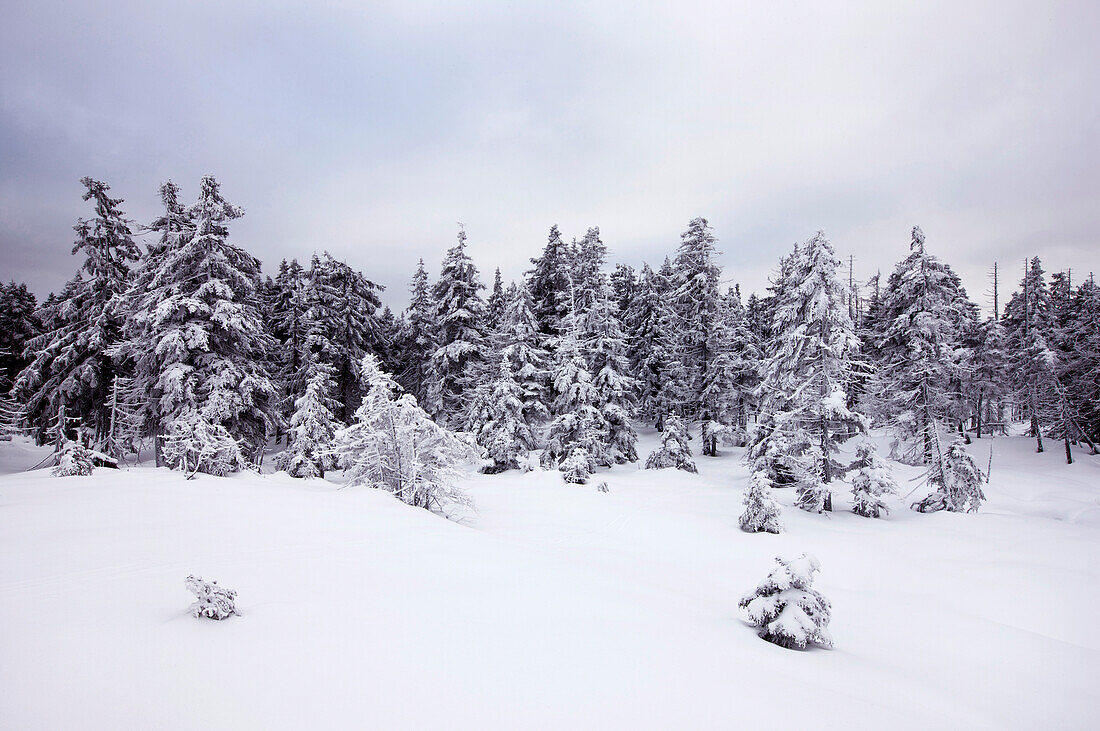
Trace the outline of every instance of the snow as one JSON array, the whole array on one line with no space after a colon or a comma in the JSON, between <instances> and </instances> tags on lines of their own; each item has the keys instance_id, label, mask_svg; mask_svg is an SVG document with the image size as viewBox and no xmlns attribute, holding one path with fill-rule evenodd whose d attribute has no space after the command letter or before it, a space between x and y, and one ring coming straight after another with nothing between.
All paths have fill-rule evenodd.
<instances>
[{"instance_id":1,"label":"snow","mask_svg":"<svg viewBox=\"0 0 1100 731\"><path fill-rule=\"evenodd\" d=\"M199 475L192 481L165 469L98 470L90 477L52 478L46 469L0 476L0 728L372 727L377 728L739 728L743 727L982 728L1089 727L1099 703L1100 639L1082 614L1053 615L1052 607L1096 607L1100 599L1100 459L1079 451L1072 467L1054 450L1035 455L1030 439L997 438L987 501L977 514L918 514L904 506L920 469L891 463L903 494L888 497L890 516L876 521L851 514L847 484L836 484L833 514L815 515L792 509L794 490L776 490L787 532L779 535L742 533L737 523L749 477L740 448L698 460L699 474L624 466L596 472L611 492L563 483L557 470L469 476L467 486L480 511L464 525L409 506L380 491L250 472L227 478ZM773 558L807 553L821 561L814 586L831 599L834 650L790 651L760 640L736 605L774 567ZM242 615L225 622L197 621L186 612L193 598L182 585L189 573L235 588ZM40 453L18 441L0 444L0 466L29 468ZM984 469L990 440L969 447ZM642 429L640 452L656 447L656 434Z\"/></svg>"}]
</instances>

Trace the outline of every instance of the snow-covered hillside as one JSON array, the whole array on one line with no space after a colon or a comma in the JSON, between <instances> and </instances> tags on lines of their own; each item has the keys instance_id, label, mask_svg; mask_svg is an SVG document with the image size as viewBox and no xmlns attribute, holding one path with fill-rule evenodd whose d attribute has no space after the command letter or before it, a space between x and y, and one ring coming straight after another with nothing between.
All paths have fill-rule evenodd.
<instances>
[{"instance_id":1,"label":"snow-covered hillside","mask_svg":"<svg viewBox=\"0 0 1100 731\"><path fill-rule=\"evenodd\" d=\"M366 727L371 728L619 728L856 727L1083 728L1099 706L1100 639L1090 630L1091 609L1100 603L1100 461L1084 457L1067 467L1057 453L1033 454L1029 440L997 439L989 501L978 514L918 514L897 506L885 521L848 514L844 495L830 516L790 509L792 491L778 490L787 531L780 535L742 533L736 525L748 476L737 449L698 462L700 474L621 467L600 474L611 490L563 484L557 471L470 477L469 487L480 511L466 526L403 504L386 493L276 475L185 479L177 472L147 468L97 471L92 477L51 478L46 470L0 477L0 728ZM792 651L763 642L739 615L736 602L770 571L774 555L814 553L823 565L816 585L833 603L834 650ZM183 579L192 572L237 590L242 616L219 622L191 618ZM0 445L9 469L35 457L17 442ZM657 443L652 433L641 435L644 450Z\"/></svg>"}]
</instances>

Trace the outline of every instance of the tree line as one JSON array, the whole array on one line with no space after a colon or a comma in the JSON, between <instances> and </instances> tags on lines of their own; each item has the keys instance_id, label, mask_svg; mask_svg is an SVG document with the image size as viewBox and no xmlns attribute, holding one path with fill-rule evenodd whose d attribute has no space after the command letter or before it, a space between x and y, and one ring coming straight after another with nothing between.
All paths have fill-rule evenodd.
<instances>
[{"instance_id":1,"label":"tree line","mask_svg":"<svg viewBox=\"0 0 1100 731\"><path fill-rule=\"evenodd\" d=\"M705 218L690 221L675 250L658 266L611 265L598 227L568 242L555 225L522 280L505 284L498 269L487 292L461 227L434 280L421 259L411 281L409 306L399 314L381 306L381 286L327 252L314 254L307 264L283 260L274 276L262 277L260 260L232 240L231 225L241 215L211 175L201 179L196 202L184 204L174 183L161 186L162 214L143 227L129 221L103 181L82 180L95 214L76 223L73 253L85 259L71 280L39 304L23 284L5 284L0 292L0 374L8 392L2 405L6 427L30 431L41 443L81 438L104 454L119 457L152 443L158 464L223 473L256 464L273 445L286 447L278 459L292 474L317 475L339 464L329 444L338 431L353 424L380 373L393 381L392 400L405 393L439 428L468 435L490 472L525 467L527 452L540 449L542 466L561 469L566 480L583 483L597 468L637 461L635 424L699 435L702 455L717 455L720 445L744 445L762 486L797 485L800 508L831 510L830 484L853 468L836 460L839 444L875 426L888 426L896 438L896 458L931 466L934 493L920 509L965 509L971 504L947 496L949 448L939 442L948 429L969 441L1023 420L1041 452L1045 440L1059 439L1072 462L1072 445L1100 439L1100 292L1091 274L1074 283L1068 271L1047 276L1038 257L1026 262L1020 284L1001 311L995 282L993 310L984 318L949 265L931 253L919 227L911 232L908 252L885 280L846 281L832 245L820 231L782 257L766 294L745 297L723 274L715 237ZM678 462L678 450L655 462ZM877 457L863 455L867 470Z\"/></svg>"}]
</instances>

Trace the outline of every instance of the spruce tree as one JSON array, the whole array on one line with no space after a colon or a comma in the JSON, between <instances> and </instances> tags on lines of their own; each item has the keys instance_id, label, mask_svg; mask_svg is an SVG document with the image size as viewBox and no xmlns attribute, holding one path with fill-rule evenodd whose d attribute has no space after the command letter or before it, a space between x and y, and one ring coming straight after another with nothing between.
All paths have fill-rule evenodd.
<instances>
[{"instance_id":1,"label":"spruce tree","mask_svg":"<svg viewBox=\"0 0 1100 731\"><path fill-rule=\"evenodd\" d=\"M553 410L556 415L550 427L547 446L544 450L541 459L542 467L549 469L556 467L564 472L563 478L570 482L583 484L597 465L606 463L605 454L608 428L602 413L598 407L599 397L580 349L580 340L575 317L570 313L566 320L564 332L556 355L552 378L552 384L557 395Z\"/></svg>"},{"instance_id":2,"label":"spruce tree","mask_svg":"<svg viewBox=\"0 0 1100 731\"><path fill-rule=\"evenodd\" d=\"M739 605L757 628L760 638L784 647L804 649L809 643L831 648L832 640L827 628L831 618L831 604L823 595L812 587L814 575L820 568L819 562L812 556L804 554L792 560L776 557L777 566L755 590L742 598Z\"/></svg>"},{"instance_id":3,"label":"spruce tree","mask_svg":"<svg viewBox=\"0 0 1100 731\"><path fill-rule=\"evenodd\" d=\"M749 533L764 532L779 534L783 529L780 520L781 509L770 493L772 482L766 473L761 471L752 473L749 489L746 493L743 502L745 509L739 519L740 528Z\"/></svg>"},{"instance_id":4,"label":"spruce tree","mask_svg":"<svg viewBox=\"0 0 1100 731\"><path fill-rule=\"evenodd\" d=\"M39 319L49 324L42 334L25 341L25 356L29 362L17 377L13 389L15 397L24 404L26 417L41 427L63 402L66 413L85 422L94 431L97 442L105 436L109 424L108 397L116 370L112 352L120 339L125 312L121 311L119 295L126 290L132 263L140 258L141 252L132 237L130 225L119 207L123 200L109 197L109 185L86 176L81 181L86 189L82 199L94 202L95 216L91 221L80 220L74 228L77 237L72 254L84 253L85 259L82 268L87 278L79 273L69 282L58 301L38 312Z\"/></svg>"},{"instance_id":5,"label":"spruce tree","mask_svg":"<svg viewBox=\"0 0 1100 731\"><path fill-rule=\"evenodd\" d=\"M496 332L501 327L507 302L502 276L498 266L494 273L494 280L491 293L486 302L485 330L489 333Z\"/></svg>"},{"instance_id":6,"label":"spruce tree","mask_svg":"<svg viewBox=\"0 0 1100 731\"><path fill-rule=\"evenodd\" d=\"M720 382L725 374L714 372L728 368L728 360L716 362L720 352L714 348L728 348L727 333L715 331L722 327L722 298L719 288L722 268L717 264L716 240L706 219L699 217L689 222L688 229L683 233L674 264L675 277L671 294L678 336L677 357L685 369L688 380L689 395L684 414L693 420L717 420L721 406L717 401L726 390Z\"/></svg>"},{"instance_id":7,"label":"spruce tree","mask_svg":"<svg viewBox=\"0 0 1100 731\"><path fill-rule=\"evenodd\" d=\"M651 452L646 461L645 469L661 469L674 468L696 474L697 470L688 442L687 428L682 418L675 414L670 414L666 420L661 442L658 448Z\"/></svg>"},{"instance_id":8,"label":"spruce tree","mask_svg":"<svg viewBox=\"0 0 1100 731\"><path fill-rule=\"evenodd\" d=\"M435 307L424 262L421 258L410 285L411 301L404 314L401 333L402 353L402 367L398 376L398 381L406 391L414 395L422 406L430 413L438 411L438 403L435 407L427 400L431 375L430 362L436 348Z\"/></svg>"},{"instance_id":9,"label":"spruce tree","mask_svg":"<svg viewBox=\"0 0 1100 731\"><path fill-rule=\"evenodd\" d=\"M950 419L961 396L957 389L961 379L962 335L975 316L975 307L969 301L958 277L950 267L926 251L924 234L918 226L913 228L909 257L899 263L889 278L883 297L881 321L885 329L876 337L881 355L868 397L884 422L890 425L897 439L910 445L902 457L911 464L935 460L935 442L938 425Z\"/></svg>"},{"instance_id":10,"label":"spruce tree","mask_svg":"<svg viewBox=\"0 0 1100 731\"><path fill-rule=\"evenodd\" d=\"M250 459L258 459L277 418L276 390L263 362L274 342L264 331L256 304L260 277L260 261L229 240L229 223L242 215L240 209L226 201L212 175L202 178L197 202L186 210L193 226L180 232L177 240L161 251L161 260L151 269L145 292L132 292L128 298L134 306L123 351L135 364L134 386L154 400L155 433L166 433L167 460L181 469L220 472L238 469L245 461L234 445L241 444Z\"/></svg>"},{"instance_id":11,"label":"spruce tree","mask_svg":"<svg viewBox=\"0 0 1100 731\"><path fill-rule=\"evenodd\" d=\"M324 363L310 362L308 369L308 378L303 394L294 401L294 411L289 421L288 445L286 450L278 455L275 462L277 468L286 471L290 476L300 478L324 477L325 471L336 467L332 444L336 430L343 426L336 421L333 411L335 404L330 395L335 386L332 376L332 367Z\"/></svg>"},{"instance_id":12,"label":"spruce tree","mask_svg":"<svg viewBox=\"0 0 1100 731\"><path fill-rule=\"evenodd\" d=\"M756 471L775 472L777 467L765 465L777 453L771 440L784 440L784 451L794 456L799 495L797 506L812 512L831 510L830 482L844 471L834 458L841 442L867 428L863 417L848 409L845 388L856 365L859 343L845 300L845 291L837 277L838 258L821 231L793 253L784 278L784 288L778 292L772 328L776 335L772 353L764 365L761 408L767 419L749 453Z\"/></svg>"},{"instance_id":13,"label":"spruce tree","mask_svg":"<svg viewBox=\"0 0 1100 731\"><path fill-rule=\"evenodd\" d=\"M467 402L478 382L477 376L483 359L485 316L485 305L478 292L485 286L480 281L477 268L466 251L466 233L460 228L457 244L449 250L443 262L439 278L433 288L432 292L436 307L435 318L437 347L431 359L432 377L428 400L433 406L438 405L439 411L434 415L445 424L460 423L468 408Z\"/></svg>"},{"instance_id":14,"label":"spruce tree","mask_svg":"<svg viewBox=\"0 0 1100 731\"><path fill-rule=\"evenodd\" d=\"M314 255L309 272L307 291L308 317L307 347L319 360L332 366L335 389L332 395L336 403L335 416L344 423L356 411L361 399L359 364L367 353L378 353L382 349L383 335L379 311L380 305L379 293L382 288L345 263L337 260L326 251L323 256Z\"/></svg>"},{"instance_id":15,"label":"spruce tree","mask_svg":"<svg viewBox=\"0 0 1100 731\"><path fill-rule=\"evenodd\" d=\"M11 282L6 285L0 282L0 393L6 393L10 388L21 371L29 364L30 360L25 354L26 343L40 334L41 325L36 318L37 303L34 294L29 291L25 283Z\"/></svg>"},{"instance_id":16,"label":"spruce tree","mask_svg":"<svg viewBox=\"0 0 1100 731\"><path fill-rule=\"evenodd\" d=\"M585 317L585 349L588 353L589 371L593 376L593 383L597 396L597 403L607 427L605 448L602 455L604 466L634 462L638 459L636 447L637 435L632 425L636 410L636 381L629 375L625 339L614 311L609 285L602 283Z\"/></svg>"},{"instance_id":17,"label":"spruce tree","mask_svg":"<svg viewBox=\"0 0 1100 731\"><path fill-rule=\"evenodd\" d=\"M528 452L533 446L534 438L523 414L523 392L513 376L509 358L503 355L499 361L498 376L492 384L487 417L476 433L477 441L492 462L481 471L493 474L512 469L519 469L525 466Z\"/></svg>"},{"instance_id":18,"label":"spruce tree","mask_svg":"<svg viewBox=\"0 0 1100 731\"><path fill-rule=\"evenodd\" d=\"M852 512L865 517L878 518L889 509L882 500L883 495L897 495L898 487L887 463L878 455L871 441L864 441L857 447L855 458L848 470L855 472L851 482L853 501Z\"/></svg>"},{"instance_id":19,"label":"spruce tree","mask_svg":"<svg viewBox=\"0 0 1100 731\"><path fill-rule=\"evenodd\" d=\"M533 429L550 417L550 411L547 406L549 353L540 345L537 321L532 310L529 292L527 286L518 286L510 293L503 319L500 346L502 355L508 358L511 370L519 388L524 421Z\"/></svg>"},{"instance_id":20,"label":"spruce tree","mask_svg":"<svg viewBox=\"0 0 1100 731\"><path fill-rule=\"evenodd\" d=\"M926 482L933 487L933 492L922 500L914 503L911 507L919 512L932 512L943 510L954 512L976 512L985 498L981 485L985 480L985 476L974 460L965 449L965 441L960 437L930 466L926 476Z\"/></svg>"},{"instance_id":21,"label":"spruce tree","mask_svg":"<svg viewBox=\"0 0 1100 731\"><path fill-rule=\"evenodd\" d=\"M570 289L569 274L571 259L567 244L563 240L557 226L553 225L549 233L547 243L539 257L531 259L534 268L528 272L528 287L532 305L543 347L550 349L556 348L556 339L562 334L563 322L569 310Z\"/></svg>"}]
</instances>

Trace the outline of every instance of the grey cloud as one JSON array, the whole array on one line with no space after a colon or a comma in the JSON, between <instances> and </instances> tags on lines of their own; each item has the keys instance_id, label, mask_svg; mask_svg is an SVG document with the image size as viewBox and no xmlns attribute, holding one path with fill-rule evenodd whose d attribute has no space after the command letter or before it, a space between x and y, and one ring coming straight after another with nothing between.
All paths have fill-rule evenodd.
<instances>
[{"instance_id":1,"label":"grey cloud","mask_svg":"<svg viewBox=\"0 0 1100 731\"><path fill-rule=\"evenodd\" d=\"M1038 253L1054 268L1096 269L1100 107L1092 79L1100 55L1090 37L1100 15L1093 3L928 3L901 8L885 3L325 3L307 8L291 3L65 3L6 6L0 44L0 275L27 280L39 293L58 288L77 265L68 255L73 221L87 212L77 181L86 173L106 179L139 221L154 215L158 182L171 176L191 195L201 174L216 173L229 197L247 210L234 235L269 263L327 248L389 287L386 300L400 307L417 257L435 268L463 220L486 279L494 266L516 278L539 249L552 222L573 236L596 224L618 260L660 262L691 217L705 214L716 228L730 278L761 292L778 254L822 227L863 278L903 257L913 223L924 226L932 248L959 269L973 297L981 294L988 265Z\"/></svg>"}]
</instances>

